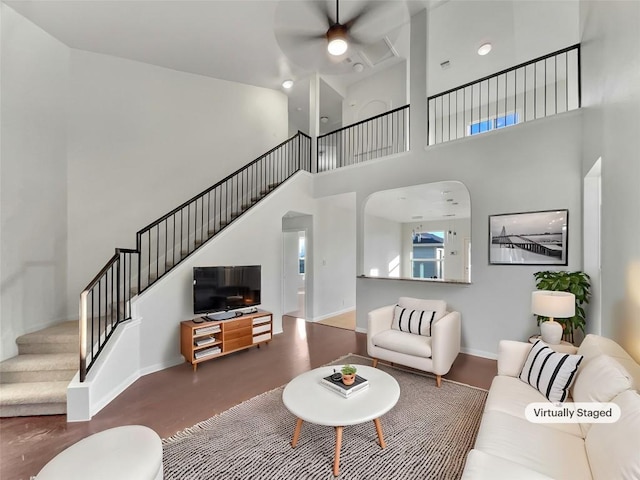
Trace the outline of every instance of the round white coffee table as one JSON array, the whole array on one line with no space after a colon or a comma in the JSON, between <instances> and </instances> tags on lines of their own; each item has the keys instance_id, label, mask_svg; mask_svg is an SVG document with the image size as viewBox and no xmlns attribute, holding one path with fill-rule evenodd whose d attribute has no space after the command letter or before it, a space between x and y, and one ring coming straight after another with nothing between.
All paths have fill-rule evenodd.
<instances>
[{"instance_id":1,"label":"round white coffee table","mask_svg":"<svg viewBox=\"0 0 640 480\"><path fill-rule=\"evenodd\" d=\"M356 365L358 375L368 380L370 386L348 398L344 398L321 384L321 379L341 369L338 365L318 368L300 375L292 380L283 390L283 403L290 412L298 418L291 443L295 449L304 420L315 424L335 427L336 439L333 473L337 476L339 472L340 455L343 427L373 421L375 426L380 446L385 447L380 417L393 408L399 399L400 389L396 379L381 370L368 366Z\"/></svg>"}]
</instances>

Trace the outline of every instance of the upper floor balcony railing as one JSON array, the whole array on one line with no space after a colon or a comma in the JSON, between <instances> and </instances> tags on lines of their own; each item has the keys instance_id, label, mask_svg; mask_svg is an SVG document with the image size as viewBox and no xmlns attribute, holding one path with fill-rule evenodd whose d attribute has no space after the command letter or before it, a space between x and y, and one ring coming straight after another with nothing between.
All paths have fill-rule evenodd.
<instances>
[{"instance_id":1,"label":"upper floor balcony railing","mask_svg":"<svg viewBox=\"0 0 640 480\"><path fill-rule=\"evenodd\" d=\"M433 145L561 113L579 108L581 103L580 80L580 45L575 45L532 60L428 98L428 144Z\"/></svg>"},{"instance_id":2,"label":"upper floor balcony railing","mask_svg":"<svg viewBox=\"0 0 640 480\"><path fill-rule=\"evenodd\" d=\"M317 138L317 172L322 172L398 153L409 151L409 104L382 114L342 128Z\"/></svg>"}]
</instances>

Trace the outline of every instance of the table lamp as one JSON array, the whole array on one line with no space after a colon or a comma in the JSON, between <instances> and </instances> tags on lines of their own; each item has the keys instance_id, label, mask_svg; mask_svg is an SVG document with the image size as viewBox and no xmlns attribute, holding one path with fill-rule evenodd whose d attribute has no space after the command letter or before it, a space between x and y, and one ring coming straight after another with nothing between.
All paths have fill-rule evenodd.
<instances>
[{"instance_id":1,"label":"table lamp","mask_svg":"<svg viewBox=\"0 0 640 480\"><path fill-rule=\"evenodd\" d=\"M554 318L567 318L575 316L575 297L572 293L553 291L536 291L532 293L532 302L531 307L532 313L550 318L540 324L541 338L545 343L555 345L560 343L563 333L563 328L561 324L554 321Z\"/></svg>"}]
</instances>

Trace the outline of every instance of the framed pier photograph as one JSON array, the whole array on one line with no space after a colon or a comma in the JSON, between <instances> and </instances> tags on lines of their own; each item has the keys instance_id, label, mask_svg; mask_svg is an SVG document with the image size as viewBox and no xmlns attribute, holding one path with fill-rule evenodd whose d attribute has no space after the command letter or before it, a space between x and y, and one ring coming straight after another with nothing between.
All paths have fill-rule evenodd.
<instances>
[{"instance_id":1,"label":"framed pier photograph","mask_svg":"<svg viewBox=\"0 0 640 480\"><path fill-rule=\"evenodd\" d=\"M531 212L489 215L489 263L499 265L553 265L566 266L568 262L568 209Z\"/></svg>"}]
</instances>

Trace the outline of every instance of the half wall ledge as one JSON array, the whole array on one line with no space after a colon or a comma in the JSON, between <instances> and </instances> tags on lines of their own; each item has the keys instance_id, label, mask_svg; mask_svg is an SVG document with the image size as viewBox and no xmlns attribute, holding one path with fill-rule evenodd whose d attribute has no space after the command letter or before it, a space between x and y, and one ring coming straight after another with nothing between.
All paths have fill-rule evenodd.
<instances>
[{"instance_id":1,"label":"half wall ledge","mask_svg":"<svg viewBox=\"0 0 640 480\"><path fill-rule=\"evenodd\" d=\"M473 283L469 281L450 279L421 279L417 278L397 277L381 277L362 275L360 275L356 278L365 279L383 280L402 281L415 282L428 283L447 284L466 285L470 285Z\"/></svg>"}]
</instances>

